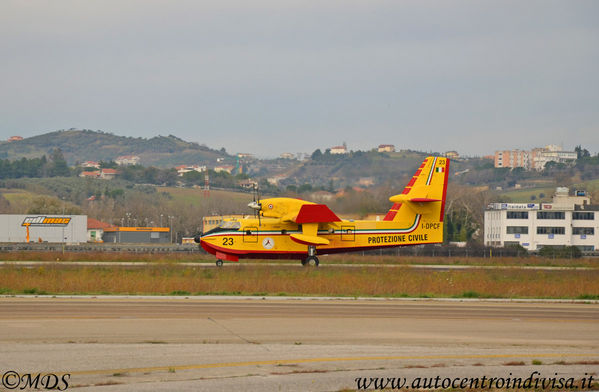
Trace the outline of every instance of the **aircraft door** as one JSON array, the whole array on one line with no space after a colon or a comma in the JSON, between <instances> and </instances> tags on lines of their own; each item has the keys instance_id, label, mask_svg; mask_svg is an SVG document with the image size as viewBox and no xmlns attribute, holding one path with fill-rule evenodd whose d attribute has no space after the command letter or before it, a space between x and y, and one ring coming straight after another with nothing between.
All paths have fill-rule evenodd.
<instances>
[{"instance_id":1,"label":"aircraft door","mask_svg":"<svg viewBox=\"0 0 599 392\"><path fill-rule=\"evenodd\" d=\"M256 227L248 227L244 228L243 242L246 243L257 243L258 241L258 228Z\"/></svg>"},{"instance_id":2,"label":"aircraft door","mask_svg":"<svg viewBox=\"0 0 599 392\"><path fill-rule=\"evenodd\" d=\"M341 226L341 240L344 241L355 241L355 227L353 226Z\"/></svg>"}]
</instances>

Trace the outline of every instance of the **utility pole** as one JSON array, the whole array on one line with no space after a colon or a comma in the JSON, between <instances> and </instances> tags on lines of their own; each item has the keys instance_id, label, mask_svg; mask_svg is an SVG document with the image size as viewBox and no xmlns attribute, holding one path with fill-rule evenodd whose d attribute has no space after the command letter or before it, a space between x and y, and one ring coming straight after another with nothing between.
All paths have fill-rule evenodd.
<instances>
[{"instance_id":1,"label":"utility pole","mask_svg":"<svg viewBox=\"0 0 599 392\"><path fill-rule=\"evenodd\" d=\"M205 198L209 197L210 193L209 177L208 170L206 170L205 173L205 177L204 192L204 196Z\"/></svg>"},{"instance_id":2,"label":"utility pole","mask_svg":"<svg viewBox=\"0 0 599 392\"><path fill-rule=\"evenodd\" d=\"M66 239L64 229L64 224L62 227L62 252L64 255L65 251L65 245ZM65 204L66 202L64 196L63 199L63 209L62 214L64 217L65 213Z\"/></svg>"}]
</instances>

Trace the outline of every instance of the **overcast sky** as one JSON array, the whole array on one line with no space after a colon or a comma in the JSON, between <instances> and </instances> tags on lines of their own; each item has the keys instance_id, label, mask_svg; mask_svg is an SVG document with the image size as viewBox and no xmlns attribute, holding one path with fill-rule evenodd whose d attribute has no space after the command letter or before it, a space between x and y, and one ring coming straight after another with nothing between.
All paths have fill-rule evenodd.
<instances>
[{"instance_id":1,"label":"overcast sky","mask_svg":"<svg viewBox=\"0 0 599 392\"><path fill-rule=\"evenodd\" d=\"M58 129L79 128L108 131L119 135L148 137L170 134L232 152L248 152L271 157L283 152L310 152L347 142L349 149L367 149L383 144L426 151L456 150L464 155L486 155L497 149L522 148L559 144L571 151L579 143L594 153L599 152L599 1L503 1L346 1L254 1L52 0L42 1L0 0L0 140L13 135L31 136Z\"/></svg>"}]
</instances>

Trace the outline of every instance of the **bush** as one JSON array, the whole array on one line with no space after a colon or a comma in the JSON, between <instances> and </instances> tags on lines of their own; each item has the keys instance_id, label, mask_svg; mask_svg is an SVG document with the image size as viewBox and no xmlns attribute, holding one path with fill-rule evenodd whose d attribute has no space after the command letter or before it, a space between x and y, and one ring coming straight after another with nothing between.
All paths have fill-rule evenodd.
<instances>
[{"instance_id":1,"label":"bush","mask_svg":"<svg viewBox=\"0 0 599 392\"><path fill-rule=\"evenodd\" d=\"M528 253L528 250L521 245L519 244L514 244L504 247L507 249L513 250L515 252L516 256L525 255Z\"/></svg>"},{"instance_id":2,"label":"bush","mask_svg":"<svg viewBox=\"0 0 599 392\"><path fill-rule=\"evenodd\" d=\"M581 258L582 254L581 250L575 246L566 246L556 247L544 246L539 252L540 256L555 258Z\"/></svg>"}]
</instances>

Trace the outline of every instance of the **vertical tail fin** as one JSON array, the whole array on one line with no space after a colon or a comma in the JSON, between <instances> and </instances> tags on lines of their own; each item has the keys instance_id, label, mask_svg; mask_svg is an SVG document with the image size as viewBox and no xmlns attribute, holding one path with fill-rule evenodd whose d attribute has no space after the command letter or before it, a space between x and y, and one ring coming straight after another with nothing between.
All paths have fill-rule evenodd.
<instances>
[{"instance_id":1,"label":"vertical tail fin","mask_svg":"<svg viewBox=\"0 0 599 392\"><path fill-rule=\"evenodd\" d=\"M420 166L401 194L390 197L390 201L394 203L384 219L386 221L394 221L413 220L416 214L421 215L423 219L431 221L443 222L449 167L449 159L442 157L427 157Z\"/></svg>"}]
</instances>

